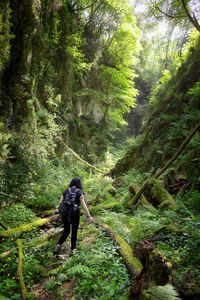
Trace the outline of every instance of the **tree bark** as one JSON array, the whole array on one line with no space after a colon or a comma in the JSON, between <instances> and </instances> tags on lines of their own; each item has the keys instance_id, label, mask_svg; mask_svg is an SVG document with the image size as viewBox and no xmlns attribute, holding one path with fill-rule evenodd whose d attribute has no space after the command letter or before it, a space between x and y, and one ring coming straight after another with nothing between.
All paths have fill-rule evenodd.
<instances>
[{"instance_id":1,"label":"tree bark","mask_svg":"<svg viewBox=\"0 0 200 300\"><path fill-rule=\"evenodd\" d=\"M200 25L197 20L194 14L193 13L193 18L191 15L184 0L181 0L183 7L186 13L188 18L195 28L199 31L200 31Z\"/></svg>"}]
</instances>

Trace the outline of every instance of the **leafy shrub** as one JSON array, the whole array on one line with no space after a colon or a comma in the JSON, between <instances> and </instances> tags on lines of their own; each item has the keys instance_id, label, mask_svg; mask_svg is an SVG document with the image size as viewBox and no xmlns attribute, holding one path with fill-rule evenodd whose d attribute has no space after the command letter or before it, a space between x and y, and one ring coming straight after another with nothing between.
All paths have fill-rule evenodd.
<instances>
[{"instance_id":1,"label":"leafy shrub","mask_svg":"<svg viewBox=\"0 0 200 300\"><path fill-rule=\"evenodd\" d=\"M35 220L36 218L35 214L23 204L21 203L19 204L17 204L5 207L2 212L1 215L1 219L4 225L5 225L11 228L14 227L16 227L29 222Z\"/></svg>"},{"instance_id":2,"label":"leafy shrub","mask_svg":"<svg viewBox=\"0 0 200 300\"><path fill-rule=\"evenodd\" d=\"M147 294L145 295L145 299L150 300L157 300L161 299L166 300L180 300L178 294L172 285L168 284L169 285L161 286L154 286L150 287L147 291Z\"/></svg>"}]
</instances>

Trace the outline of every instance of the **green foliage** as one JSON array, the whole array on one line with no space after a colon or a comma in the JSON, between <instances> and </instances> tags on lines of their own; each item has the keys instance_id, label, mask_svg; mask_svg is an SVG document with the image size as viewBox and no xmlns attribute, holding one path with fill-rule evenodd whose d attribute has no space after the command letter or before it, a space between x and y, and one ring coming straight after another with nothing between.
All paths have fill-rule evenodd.
<instances>
[{"instance_id":1,"label":"green foliage","mask_svg":"<svg viewBox=\"0 0 200 300\"><path fill-rule=\"evenodd\" d=\"M1 3L0 6L0 41L1 39L0 48L0 73L3 71L9 59L10 51L10 39L14 37L11 33L11 21L10 23L11 15L11 10L9 5L9 1L5 1L5 3Z\"/></svg>"},{"instance_id":2,"label":"green foliage","mask_svg":"<svg viewBox=\"0 0 200 300\"><path fill-rule=\"evenodd\" d=\"M198 45L200 36L200 32L195 29L193 29L190 33L190 35L189 35L187 43L183 46L182 53L182 60L185 61L187 60L190 55L192 49L196 47Z\"/></svg>"},{"instance_id":3,"label":"green foliage","mask_svg":"<svg viewBox=\"0 0 200 300\"><path fill-rule=\"evenodd\" d=\"M142 239L150 238L154 236L154 231L161 226L164 225L168 224L170 222L169 219L165 218L158 217L158 214L149 210L143 209L139 209L134 213L134 217L130 218L129 224L131 229L132 235L132 239L135 241L144 240Z\"/></svg>"},{"instance_id":4,"label":"green foliage","mask_svg":"<svg viewBox=\"0 0 200 300\"><path fill-rule=\"evenodd\" d=\"M168 284L169 285L161 286L153 286L148 289L146 295L145 294L145 299L154 300L162 299L165 300L180 300L178 294L172 285Z\"/></svg>"},{"instance_id":5,"label":"green foliage","mask_svg":"<svg viewBox=\"0 0 200 300\"><path fill-rule=\"evenodd\" d=\"M36 218L35 214L29 209L22 204L14 204L16 205L7 206L2 210L1 215L1 219L4 225L11 228L16 227L35 220Z\"/></svg>"},{"instance_id":6,"label":"green foliage","mask_svg":"<svg viewBox=\"0 0 200 300\"><path fill-rule=\"evenodd\" d=\"M49 280L45 286L45 289L50 290L54 289L56 285L56 282L54 280L50 280L50 282Z\"/></svg>"},{"instance_id":7,"label":"green foliage","mask_svg":"<svg viewBox=\"0 0 200 300\"><path fill-rule=\"evenodd\" d=\"M124 296L129 283L129 276L127 271L121 259L118 255L116 247L105 234L101 229L95 229L95 240L93 244L89 245L81 245L81 255L75 254L72 259L70 259L65 263L64 268L65 272L70 275L78 275L77 288L76 286L74 290L76 299L83 299L83 297L89 299L99 299L103 300L108 299L116 299L116 295L120 300L123 294Z\"/></svg>"},{"instance_id":8,"label":"green foliage","mask_svg":"<svg viewBox=\"0 0 200 300\"><path fill-rule=\"evenodd\" d=\"M5 127L3 123L4 122L0 122L0 164L4 163L6 160L8 156L9 152L9 139L11 138L11 134L7 133Z\"/></svg>"},{"instance_id":9,"label":"green foliage","mask_svg":"<svg viewBox=\"0 0 200 300\"><path fill-rule=\"evenodd\" d=\"M2 300L13 299L19 299L21 298L19 294L16 293L16 292L18 288L18 286L15 280L8 278L6 279L1 283L0 284L1 293L10 298L6 298L6 297L0 295L0 296Z\"/></svg>"},{"instance_id":10,"label":"green foliage","mask_svg":"<svg viewBox=\"0 0 200 300\"><path fill-rule=\"evenodd\" d=\"M120 213L105 211L101 216L100 220L104 223L112 227L112 229L116 232L129 244L131 244L132 240L131 229L130 231L129 225L130 217L121 213Z\"/></svg>"}]
</instances>

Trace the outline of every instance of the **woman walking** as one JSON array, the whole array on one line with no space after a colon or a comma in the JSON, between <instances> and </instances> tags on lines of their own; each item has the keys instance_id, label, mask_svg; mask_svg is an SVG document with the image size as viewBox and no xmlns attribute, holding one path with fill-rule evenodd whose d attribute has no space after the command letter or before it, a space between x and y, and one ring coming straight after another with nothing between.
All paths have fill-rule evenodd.
<instances>
[{"instance_id":1,"label":"woman walking","mask_svg":"<svg viewBox=\"0 0 200 300\"><path fill-rule=\"evenodd\" d=\"M73 254L76 248L77 234L78 229L80 220L80 204L82 204L84 210L90 221L93 222L93 219L90 213L84 200L84 194L82 188L81 181L80 179L76 177L70 182L69 187L63 193L60 200L60 203L70 195L68 194L73 194L75 199L74 200L74 210L73 214L70 215L70 218L62 215L62 219L64 227L64 231L59 240L54 251L54 255L58 256L59 251L61 246L65 241L69 235L70 233L70 227L72 227L71 244L71 254Z\"/></svg>"}]
</instances>

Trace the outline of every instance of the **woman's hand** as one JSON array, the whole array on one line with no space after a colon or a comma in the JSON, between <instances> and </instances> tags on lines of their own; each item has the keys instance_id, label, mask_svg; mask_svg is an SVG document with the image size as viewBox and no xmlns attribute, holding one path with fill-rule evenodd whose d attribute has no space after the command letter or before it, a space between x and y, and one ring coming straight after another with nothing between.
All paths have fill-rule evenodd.
<instances>
[{"instance_id":1,"label":"woman's hand","mask_svg":"<svg viewBox=\"0 0 200 300\"><path fill-rule=\"evenodd\" d=\"M89 220L92 222L94 222L94 218L91 216L90 215Z\"/></svg>"}]
</instances>

